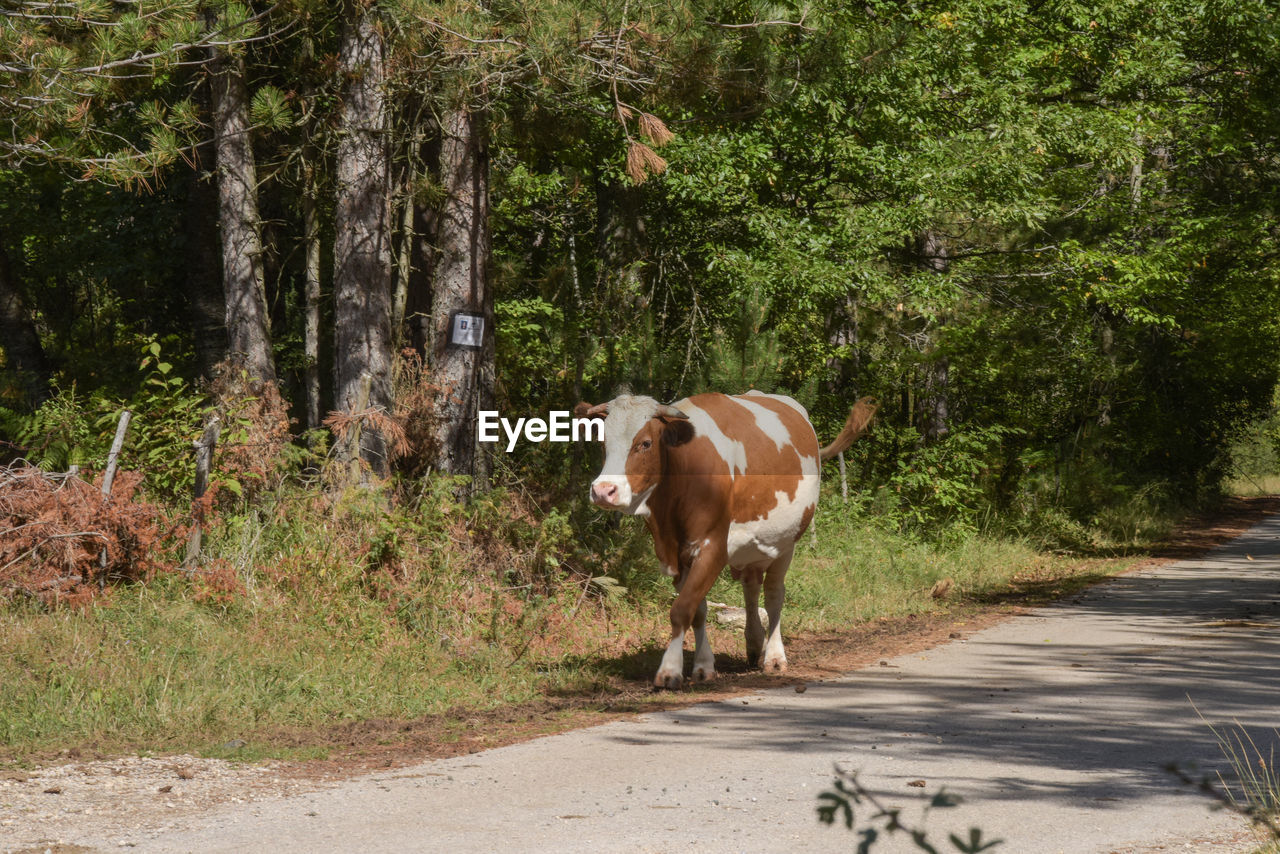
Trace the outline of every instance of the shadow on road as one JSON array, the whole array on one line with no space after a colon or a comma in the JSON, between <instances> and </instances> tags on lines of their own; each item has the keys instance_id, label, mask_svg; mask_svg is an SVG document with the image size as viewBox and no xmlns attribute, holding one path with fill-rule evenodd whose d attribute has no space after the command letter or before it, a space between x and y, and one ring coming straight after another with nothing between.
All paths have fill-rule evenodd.
<instances>
[{"instance_id":1,"label":"shadow on road","mask_svg":"<svg viewBox=\"0 0 1280 854\"><path fill-rule=\"evenodd\" d=\"M973 636L970 640L810 686L804 695L772 694L763 703L734 701L680 711L677 731L656 717L648 734L630 734L677 748L685 740L733 751L746 741L758 748L826 757L856 769L870 757L899 756L905 774L945 776L948 786L997 797L1085 799L1103 808L1117 793L1178 787L1163 767L1169 762L1196 763L1207 769L1225 765L1209 727L1240 723L1261 747L1275 743L1280 713L1280 561L1259 557L1280 552L1280 524L1265 526L1200 560L1115 579L1075 596L1071 603L1050 607ZM996 763L998 767L966 779L965 762Z\"/></svg>"}]
</instances>

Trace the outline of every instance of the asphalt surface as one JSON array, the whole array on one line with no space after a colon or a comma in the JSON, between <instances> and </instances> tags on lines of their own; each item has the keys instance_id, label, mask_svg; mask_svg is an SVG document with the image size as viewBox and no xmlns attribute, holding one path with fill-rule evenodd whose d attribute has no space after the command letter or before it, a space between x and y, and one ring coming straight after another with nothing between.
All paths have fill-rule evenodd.
<instances>
[{"instance_id":1,"label":"asphalt surface","mask_svg":"<svg viewBox=\"0 0 1280 854\"><path fill-rule=\"evenodd\" d=\"M1238 722L1263 744L1274 743L1280 719L1280 517L1275 517L1204 557L1123 576L1053 607L1041 609L924 653L905 656L797 691L787 688L606 725L349 781L332 789L271 802L220 808L182 831L135 842L134 851L737 852L854 851L856 834L816 821L817 794L830 786L835 766L858 771L860 781L915 822L921 806L942 787L966 800L954 809L932 811L923 826L944 851L947 834L978 826L1008 854L1059 852L1251 851L1242 819L1220 810L1162 768L1168 763L1198 764L1202 772L1226 767L1209 726ZM916 850L900 836L874 846L876 853Z\"/></svg>"}]
</instances>

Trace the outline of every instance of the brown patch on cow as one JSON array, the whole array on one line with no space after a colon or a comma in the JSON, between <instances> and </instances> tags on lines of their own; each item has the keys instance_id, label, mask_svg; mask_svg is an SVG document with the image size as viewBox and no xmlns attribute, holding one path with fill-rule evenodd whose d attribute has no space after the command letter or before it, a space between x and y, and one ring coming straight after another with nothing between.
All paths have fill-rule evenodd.
<instances>
[{"instance_id":1,"label":"brown patch on cow","mask_svg":"<svg viewBox=\"0 0 1280 854\"><path fill-rule=\"evenodd\" d=\"M796 410L785 404L760 395L744 396L749 402L763 407L777 414L793 441L781 447L759 427L754 413L734 398L716 394L707 394L689 398L691 403L706 411L726 437L743 445L748 463L746 472L737 474L733 481L731 522L746 523L766 518L778 504L777 493L783 492L793 501L802 480L801 450L808 450L810 455L816 456L816 438L806 419ZM794 441L796 433L809 435L800 449Z\"/></svg>"},{"instance_id":2,"label":"brown patch on cow","mask_svg":"<svg viewBox=\"0 0 1280 854\"><path fill-rule=\"evenodd\" d=\"M661 443L662 423L656 419L650 419L632 439L628 455L625 462L625 472L633 495L639 495L656 484L662 478L664 449Z\"/></svg>"},{"instance_id":3,"label":"brown patch on cow","mask_svg":"<svg viewBox=\"0 0 1280 854\"><path fill-rule=\"evenodd\" d=\"M650 511L646 524L654 538L655 551L661 564L684 571L695 561L681 561L682 545L687 542L712 541L699 550L703 563L714 554L723 553L727 543L728 521L727 515L731 486L728 464L721 458L708 436L694 436L687 441L675 445L661 444L662 476L648 503ZM634 490L639 481L629 480ZM718 575L723 562L713 569ZM649 424L661 424L656 419Z\"/></svg>"}]
</instances>

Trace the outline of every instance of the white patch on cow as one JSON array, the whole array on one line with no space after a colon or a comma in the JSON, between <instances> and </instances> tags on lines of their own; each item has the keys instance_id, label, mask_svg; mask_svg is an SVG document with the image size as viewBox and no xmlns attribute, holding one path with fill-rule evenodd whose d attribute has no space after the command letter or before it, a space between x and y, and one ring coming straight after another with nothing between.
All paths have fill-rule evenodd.
<instances>
[{"instance_id":1,"label":"white patch on cow","mask_svg":"<svg viewBox=\"0 0 1280 854\"><path fill-rule=\"evenodd\" d=\"M665 574L670 577L676 577L678 574L678 570L670 565L666 563L662 564L662 569Z\"/></svg>"},{"instance_id":2,"label":"white patch on cow","mask_svg":"<svg viewBox=\"0 0 1280 854\"><path fill-rule=\"evenodd\" d=\"M740 569L774 559L791 548L799 537L806 509L816 506L819 490L819 479L816 457L801 457L802 476L794 497L790 499L785 491L775 491L776 504L765 517L742 523L730 523L727 541L729 566Z\"/></svg>"},{"instance_id":3,"label":"white patch on cow","mask_svg":"<svg viewBox=\"0 0 1280 854\"><path fill-rule=\"evenodd\" d=\"M786 405L798 412L808 420L807 410L798 402L789 396L765 393L758 390L752 389L745 393L745 395L767 398Z\"/></svg>"},{"instance_id":4,"label":"white patch on cow","mask_svg":"<svg viewBox=\"0 0 1280 854\"><path fill-rule=\"evenodd\" d=\"M658 402L651 397L622 395L609 402L609 411L604 423L604 441L605 457L601 472L592 483L592 487L611 485L618 487L612 508L634 515L648 515L650 511L646 503L653 487L639 495L633 495L626 473L626 464L635 435L657 414Z\"/></svg>"},{"instance_id":5,"label":"white patch on cow","mask_svg":"<svg viewBox=\"0 0 1280 854\"><path fill-rule=\"evenodd\" d=\"M745 470L747 463L745 446L742 442L731 439L725 435L707 411L693 404L686 398L673 404L688 416L696 435L707 437L719 455L727 464L731 478Z\"/></svg>"},{"instance_id":6,"label":"white patch on cow","mask_svg":"<svg viewBox=\"0 0 1280 854\"><path fill-rule=\"evenodd\" d=\"M738 397L734 399L736 403L749 411L754 416L757 428L774 442L779 450L792 444L790 432L776 412L757 403Z\"/></svg>"},{"instance_id":7,"label":"white patch on cow","mask_svg":"<svg viewBox=\"0 0 1280 854\"><path fill-rule=\"evenodd\" d=\"M632 506L629 512L635 515L644 517L651 515L651 510L647 504L648 499L657 488L657 484L654 484L637 496L633 496L631 500Z\"/></svg>"}]
</instances>

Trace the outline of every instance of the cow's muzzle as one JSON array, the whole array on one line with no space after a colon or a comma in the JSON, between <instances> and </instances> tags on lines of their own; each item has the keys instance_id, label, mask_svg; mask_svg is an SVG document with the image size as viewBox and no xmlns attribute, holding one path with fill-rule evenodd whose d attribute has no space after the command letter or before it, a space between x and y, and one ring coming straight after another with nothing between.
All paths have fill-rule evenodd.
<instances>
[{"instance_id":1,"label":"cow's muzzle","mask_svg":"<svg viewBox=\"0 0 1280 854\"><path fill-rule=\"evenodd\" d=\"M618 506L619 494L619 488L617 484L606 482L597 482L592 484L591 489L591 499L593 503L599 506L609 508L613 508Z\"/></svg>"}]
</instances>

